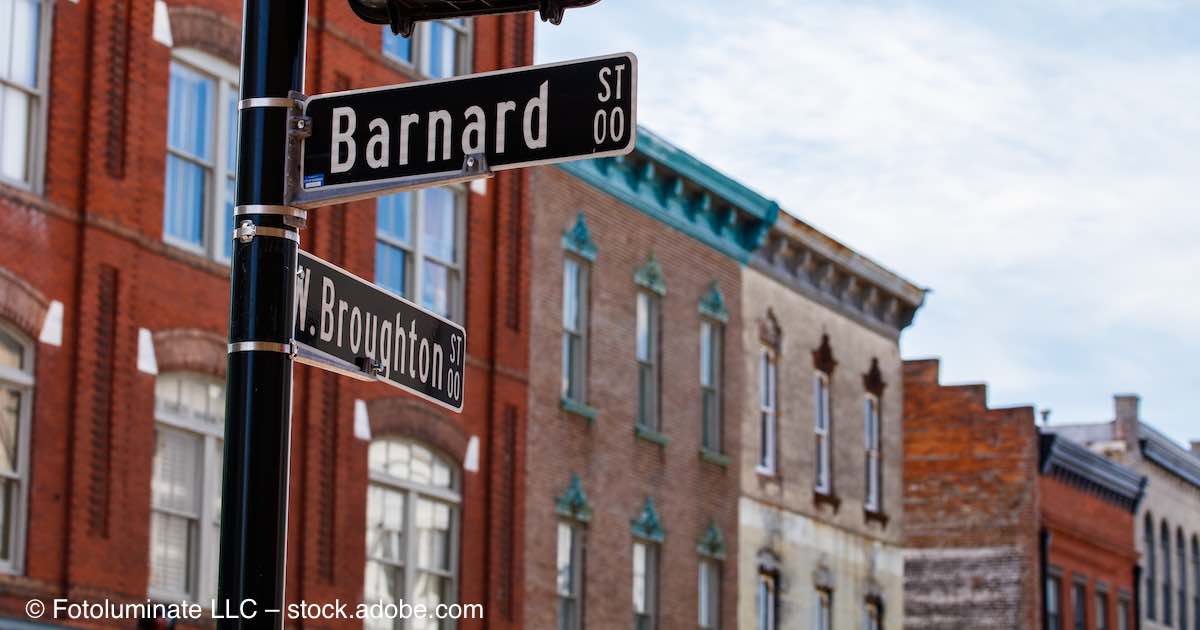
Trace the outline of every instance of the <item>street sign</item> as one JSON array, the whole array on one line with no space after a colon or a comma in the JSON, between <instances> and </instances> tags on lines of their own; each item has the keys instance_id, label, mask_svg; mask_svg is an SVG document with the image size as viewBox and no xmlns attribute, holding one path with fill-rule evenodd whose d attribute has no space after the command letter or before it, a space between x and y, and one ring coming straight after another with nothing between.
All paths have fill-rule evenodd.
<instances>
[{"instance_id":1,"label":"street sign","mask_svg":"<svg viewBox=\"0 0 1200 630\"><path fill-rule=\"evenodd\" d=\"M457 412L462 411L464 378L466 334L462 327L304 251L298 251L297 310L294 339L297 346L296 361L364 379L382 381Z\"/></svg>"},{"instance_id":2,"label":"street sign","mask_svg":"<svg viewBox=\"0 0 1200 630\"><path fill-rule=\"evenodd\" d=\"M312 133L303 141L301 187L294 205L308 207L382 194L420 185L486 176L488 172L543 164L626 154L633 150L636 136L636 57L630 52L615 55L384 87L319 95L307 99L304 110Z\"/></svg>"}]
</instances>

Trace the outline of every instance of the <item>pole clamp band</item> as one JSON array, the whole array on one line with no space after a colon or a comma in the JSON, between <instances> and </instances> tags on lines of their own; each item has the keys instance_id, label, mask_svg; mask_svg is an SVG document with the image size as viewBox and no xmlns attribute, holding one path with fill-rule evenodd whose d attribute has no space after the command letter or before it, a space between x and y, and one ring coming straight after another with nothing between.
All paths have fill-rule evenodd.
<instances>
[{"instance_id":1,"label":"pole clamp band","mask_svg":"<svg viewBox=\"0 0 1200 630\"><path fill-rule=\"evenodd\" d=\"M232 239L247 243L252 241L255 236L264 236L278 238L283 238L298 243L300 242L299 234L294 230L264 226L257 226L247 219L237 228L233 230Z\"/></svg>"},{"instance_id":2,"label":"pole clamp band","mask_svg":"<svg viewBox=\"0 0 1200 630\"><path fill-rule=\"evenodd\" d=\"M239 110L254 108L261 108L274 107L289 108L293 107L296 103L294 99L286 97L256 97L240 100L238 104Z\"/></svg>"},{"instance_id":3,"label":"pole clamp band","mask_svg":"<svg viewBox=\"0 0 1200 630\"><path fill-rule=\"evenodd\" d=\"M228 354L240 352L258 351L283 353L285 354L294 355L292 343L285 343L262 341L242 341L228 344Z\"/></svg>"},{"instance_id":4,"label":"pole clamp band","mask_svg":"<svg viewBox=\"0 0 1200 630\"><path fill-rule=\"evenodd\" d=\"M235 206L234 211L234 215L277 215L295 217L305 221L307 217L307 210L284 205L249 204Z\"/></svg>"}]
</instances>

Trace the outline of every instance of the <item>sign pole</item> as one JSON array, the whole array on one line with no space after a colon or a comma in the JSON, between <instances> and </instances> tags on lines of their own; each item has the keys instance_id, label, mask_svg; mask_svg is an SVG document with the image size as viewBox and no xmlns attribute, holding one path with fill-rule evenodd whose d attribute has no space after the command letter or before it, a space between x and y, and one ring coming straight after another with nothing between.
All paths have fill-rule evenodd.
<instances>
[{"instance_id":1,"label":"sign pole","mask_svg":"<svg viewBox=\"0 0 1200 630\"><path fill-rule=\"evenodd\" d=\"M303 89L307 9L307 0L244 0L236 205L232 253L226 417L217 598L213 612L220 630L281 628L283 620L292 396L293 335L299 226L304 224L305 212L285 204L285 160L290 112Z\"/></svg>"}]
</instances>

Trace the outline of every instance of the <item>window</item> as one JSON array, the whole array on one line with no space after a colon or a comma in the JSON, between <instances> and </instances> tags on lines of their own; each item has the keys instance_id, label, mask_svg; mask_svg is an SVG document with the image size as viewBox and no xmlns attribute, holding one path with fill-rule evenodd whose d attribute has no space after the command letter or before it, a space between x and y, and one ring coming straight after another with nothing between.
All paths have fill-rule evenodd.
<instances>
[{"instance_id":1,"label":"window","mask_svg":"<svg viewBox=\"0 0 1200 630\"><path fill-rule=\"evenodd\" d=\"M1048 576L1046 580L1045 593L1046 599L1045 603L1046 619L1046 626L1047 630L1062 630L1061 605L1061 583L1060 578L1053 576Z\"/></svg>"},{"instance_id":2,"label":"window","mask_svg":"<svg viewBox=\"0 0 1200 630\"><path fill-rule=\"evenodd\" d=\"M237 148L238 94L236 69L210 56L191 50L178 50L170 66L166 171L164 197L164 241L219 260L227 260L231 256Z\"/></svg>"},{"instance_id":3,"label":"window","mask_svg":"<svg viewBox=\"0 0 1200 630\"><path fill-rule=\"evenodd\" d=\"M1072 603L1074 630L1087 630L1087 608L1086 583L1077 582L1072 585Z\"/></svg>"},{"instance_id":4,"label":"window","mask_svg":"<svg viewBox=\"0 0 1200 630\"><path fill-rule=\"evenodd\" d=\"M1130 602L1124 599L1118 600L1117 613L1117 630L1130 630Z\"/></svg>"},{"instance_id":5,"label":"window","mask_svg":"<svg viewBox=\"0 0 1200 630\"><path fill-rule=\"evenodd\" d=\"M756 630L776 630L776 613L777 609L776 598L776 581L775 574L767 572L760 572L758 576L758 582L756 596Z\"/></svg>"},{"instance_id":6,"label":"window","mask_svg":"<svg viewBox=\"0 0 1200 630\"><path fill-rule=\"evenodd\" d=\"M1109 600L1107 592L1096 592L1096 630L1109 630Z\"/></svg>"},{"instance_id":7,"label":"window","mask_svg":"<svg viewBox=\"0 0 1200 630\"><path fill-rule=\"evenodd\" d=\"M151 596L169 600L207 601L215 595L219 536L225 393L223 383L213 378L189 373L159 374L156 381L155 402L155 449L152 463L149 590Z\"/></svg>"},{"instance_id":8,"label":"window","mask_svg":"<svg viewBox=\"0 0 1200 630\"><path fill-rule=\"evenodd\" d=\"M457 321L462 321L463 305L462 266L464 245L462 235L466 201L464 191L457 187L440 187L399 193L380 197L377 202L376 249L376 283L434 312Z\"/></svg>"},{"instance_id":9,"label":"window","mask_svg":"<svg viewBox=\"0 0 1200 630\"><path fill-rule=\"evenodd\" d=\"M659 332L658 327L659 297L647 291L638 291L636 299L636 355L638 375L638 395L637 422L640 427L653 431L659 431L659 400L658 391L659 369Z\"/></svg>"},{"instance_id":10,"label":"window","mask_svg":"<svg viewBox=\"0 0 1200 630\"><path fill-rule=\"evenodd\" d=\"M39 154L43 139L45 79L48 41L49 3L42 0L10 0L0 3L0 47L0 180L31 188L39 185L41 165Z\"/></svg>"},{"instance_id":11,"label":"window","mask_svg":"<svg viewBox=\"0 0 1200 630\"><path fill-rule=\"evenodd\" d=\"M364 594L364 603L396 604L401 600L414 605L421 604L429 609L455 601L458 555L459 473L454 464L421 444L406 439L381 439L371 442L368 453L369 483L367 495L366 560ZM401 621L376 618L363 624L369 629L401 628ZM423 627L432 628L451 628L450 621Z\"/></svg>"},{"instance_id":12,"label":"window","mask_svg":"<svg viewBox=\"0 0 1200 630\"><path fill-rule=\"evenodd\" d=\"M643 541L635 541L633 545L633 574L632 591L634 614L634 630L655 630L657 617L657 546L651 543Z\"/></svg>"},{"instance_id":13,"label":"window","mask_svg":"<svg viewBox=\"0 0 1200 630\"><path fill-rule=\"evenodd\" d=\"M1164 519L1161 524L1159 544L1160 543L1162 567L1162 623L1167 626L1172 625L1173 616L1172 605L1173 598L1172 587L1171 547L1170 543L1171 539L1169 528Z\"/></svg>"},{"instance_id":14,"label":"window","mask_svg":"<svg viewBox=\"0 0 1200 630\"><path fill-rule=\"evenodd\" d=\"M589 264L578 258L569 255L564 258L563 289L563 332L562 369L562 397L581 404L586 404L587 339L589 306L588 302Z\"/></svg>"},{"instance_id":15,"label":"window","mask_svg":"<svg viewBox=\"0 0 1200 630\"><path fill-rule=\"evenodd\" d=\"M1178 603L1179 607L1178 612L1179 626L1182 630L1186 630L1188 626L1187 605L1188 596L1187 593L1187 581L1188 569L1186 560L1187 556L1185 542L1182 529L1177 529L1176 536L1176 562L1179 570Z\"/></svg>"},{"instance_id":16,"label":"window","mask_svg":"<svg viewBox=\"0 0 1200 630\"><path fill-rule=\"evenodd\" d=\"M1143 538L1143 542L1145 565L1145 604L1147 619L1156 620L1156 548L1154 538L1154 529L1152 517L1148 512L1145 516Z\"/></svg>"},{"instance_id":17,"label":"window","mask_svg":"<svg viewBox=\"0 0 1200 630\"><path fill-rule=\"evenodd\" d=\"M430 78L445 78L470 72L470 47L471 21L461 18L446 20L438 20L417 24L411 38L393 35L388 28L383 29L383 52L390 58L415 68L421 74Z\"/></svg>"},{"instance_id":18,"label":"window","mask_svg":"<svg viewBox=\"0 0 1200 630\"><path fill-rule=\"evenodd\" d=\"M724 326L718 322L704 317L700 326L700 380L702 395L702 446L707 450L718 453L722 451L722 400L721 396L723 344Z\"/></svg>"},{"instance_id":19,"label":"window","mask_svg":"<svg viewBox=\"0 0 1200 630\"><path fill-rule=\"evenodd\" d=\"M1196 630L1200 630L1200 538L1193 536L1191 544L1191 553L1192 575L1193 597L1192 607L1193 617L1193 626Z\"/></svg>"},{"instance_id":20,"label":"window","mask_svg":"<svg viewBox=\"0 0 1200 630\"><path fill-rule=\"evenodd\" d=\"M33 369L34 357L32 343L0 324L0 496L0 571L15 573L21 571L24 551L24 530L26 514L29 439L34 381Z\"/></svg>"},{"instance_id":21,"label":"window","mask_svg":"<svg viewBox=\"0 0 1200 630\"><path fill-rule=\"evenodd\" d=\"M557 564L558 630L580 630L582 626L583 542L583 530L578 524L559 521L557 533Z\"/></svg>"},{"instance_id":22,"label":"window","mask_svg":"<svg viewBox=\"0 0 1200 630\"><path fill-rule=\"evenodd\" d=\"M879 407L879 398L873 394L867 394L864 400L864 417L866 490L865 495L865 507L868 511L877 512L881 510L880 422Z\"/></svg>"},{"instance_id":23,"label":"window","mask_svg":"<svg viewBox=\"0 0 1200 630\"><path fill-rule=\"evenodd\" d=\"M814 630L831 630L832 626L832 592L825 589L817 589L816 594L816 600L814 626Z\"/></svg>"},{"instance_id":24,"label":"window","mask_svg":"<svg viewBox=\"0 0 1200 630\"><path fill-rule=\"evenodd\" d=\"M777 392L776 390L777 372L776 358L773 351L765 347L760 352L759 380L760 398L760 445L758 467L759 471L768 474L774 474L776 469Z\"/></svg>"},{"instance_id":25,"label":"window","mask_svg":"<svg viewBox=\"0 0 1200 630\"><path fill-rule=\"evenodd\" d=\"M830 426L829 375L818 370L814 375L814 421L816 466L815 487L817 492L828 494L832 492L832 486L830 456Z\"/></svg>"},{"instance_id":26,"label":"window","mask_svg":"<svg viewBox=\"0 0 1200 630\"><path fill-rule=\"evenodd\" d=\"M698 583L698 627L705 630L715 630L719 628L720 574L720 564L713 558L701 558L699 562Z\"/></svg>"},{"instance_id":27,"label":"window","mask_svg":"<svg viewBox=\"0 0 1200 630\"><path fill-rule=\"evenodd\" d=\"M882 626L882 612L880 603L875 600L868 600L865 605L864 614L864 621L863 626L864 630L881 630Z\"/></svg>"}]
</instances>

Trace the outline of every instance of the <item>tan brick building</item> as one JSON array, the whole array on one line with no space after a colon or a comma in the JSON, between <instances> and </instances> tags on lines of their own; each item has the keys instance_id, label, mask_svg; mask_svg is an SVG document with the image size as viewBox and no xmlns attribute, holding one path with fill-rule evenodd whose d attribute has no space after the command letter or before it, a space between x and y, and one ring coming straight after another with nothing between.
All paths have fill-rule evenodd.
<instances>
[{"instance_id":1,"label":"tan brick building","mask_svg":"<svg viewBox=\"0 0 1200 630\"><path fill-rule=\"evenodd\" d=\"M925 291L793 217L783 214L742 274L740 304L742 320L742 391L740 464L738 622L740 628L897 628L903 615L901 542L903 525L901 462L902 377L898 338L923 302Z\"/></svg>"},{"instance_id":2,"label":"tan brick building","mask_svg":"<svg viewBox=\"0 0 1200 630\"><path fill-rule=\"evenodd\" d=\"M534 172L532 310L530 409L524 523L524 620L527 628L736 628L737 502L744 381L742 318L736 307L742 288L741 268L776 216L778 207L643 129L632 156L541 168Z\"/></svg>"}]
</instances>

